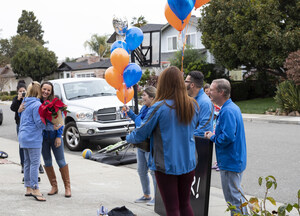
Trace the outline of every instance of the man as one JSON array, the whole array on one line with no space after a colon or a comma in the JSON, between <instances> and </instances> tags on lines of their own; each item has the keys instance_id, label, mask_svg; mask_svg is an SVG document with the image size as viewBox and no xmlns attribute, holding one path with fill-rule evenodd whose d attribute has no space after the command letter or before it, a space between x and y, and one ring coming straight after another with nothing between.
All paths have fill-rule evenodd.
<instances>
[{"instance_id":1,"label":"man","mask_svg":"<svg viewBox=\"0 0 300 216\"><path fill-rule=\"evenodd\" d=\"M203 89L203 81L204 77L201 71L193 71L188 74L188 75L185 80L185 84L188 92L189 97L194 97L198 104L200 109L199 116L199 124L194 132L194 135L197 136L204 137L204 133L207 131L212 131L213 129L213 120L214 108L212 103L209 97L205 93Z\"/></svg>"},{"instance_id":2,"label":"man","mask_svg":"<svg viewBox=\"0 0 300 216\"><path fill-rule=\"evenodd\" d=\"M219 167L223 192L226 201L237 207L236 211L231 211L231 215L237 212L241 212L240 207L243 198L239 190L243 192L241 186L242 174L246 167L246 162L247 158L245 134L243 121L240 109L230 98L231 85L226 79L215 79L210 86L210 97L214 103L221 107L217 120L215 134L210 131L205 133L205 137L215 143L216 149L217 162ZM243 214L247 213L247 209L243 208Z\"/></svg>"}]
</instances>

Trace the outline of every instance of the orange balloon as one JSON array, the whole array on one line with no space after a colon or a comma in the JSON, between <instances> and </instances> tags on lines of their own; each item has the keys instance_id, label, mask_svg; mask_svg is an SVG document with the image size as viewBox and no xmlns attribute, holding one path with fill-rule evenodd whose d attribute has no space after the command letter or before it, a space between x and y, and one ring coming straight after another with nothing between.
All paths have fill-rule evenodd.
<instances>
[{"instance_id":1,"label":"orange balloon","mask_svg":"<svg viewBox=\"0 0 300 216\"><path fill-rule=\"evenodd\" d=\"M196 0L195 6L194 6L196 9L209 2L211 0Z\"/></svg>"},{"instance_id":2,"label":"orange balloon","mask_svg":"<svg viewBox=\"0 0 300 216\"><path fill-rule=\"evenodd\" d=\"M134 95L134 91L132 87L128 88L127 89L125 84L121 86L120 90L117 90L116 94L117 94L118 99L123 103L125 104L129 102L131 99L132 101L132 99Z\"/></svg>"},{"instance_id":3,"label":"orange balloon","mask_svg":"<svg viewBox=\"0 0 300 216\"><path fill-rule=\"evenodd\" d=\"M189 22L191 16L191 12L183 22L182 24L182 22L174 13L169 6L168 3L167 3L165 7L165 16L170 25L179 31L182 31L186 25L188 22L189 24Z\"/></svg>"},{"instance_id":4,"label":"orange balloon","mask_svg":"<svg viewBox=\"0 0 300 216\"><path fill-rule=\"evenodd\" d=\"M111 54L110 59L112 64L117 70L117 71L121 72L121 76L122 75L125 68L129 63L129 55L127 51L125 49L121 48L116 48Z\"/></svg>"},{"instance_id":5,"label":"orange balloon","mask_svg":"<svg viewBox=\"0 0 300 216\"><path fill-rule=\"evenodd\" d=\"M120 71L116 71L118 70L112 66L108 68L105 72L105 79L109 85L110 85L116 89L120 89L123 82L123 76L118 72Z\"/></svg>"}]
</instances>

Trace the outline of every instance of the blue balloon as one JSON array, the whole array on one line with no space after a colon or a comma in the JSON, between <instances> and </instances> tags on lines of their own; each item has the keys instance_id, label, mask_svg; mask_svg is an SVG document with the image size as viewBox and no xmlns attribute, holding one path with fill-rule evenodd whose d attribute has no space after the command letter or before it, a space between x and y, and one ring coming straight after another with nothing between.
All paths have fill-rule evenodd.
<instances>
[{"instance_id":1,"label":"blue balloon","mask_svg":"<svg viewBox=\"0 0 300 216\"><path fill-rule=\"evenodd\" d=\"M186 19L186 18L190 13L194 7L196 0L168 0L168 2L169 6L176 16L182 21Z\"/></svg>"},{"instance_id":2,"label":"blue balloon","mask_svg":"<svg viewBox=\"0 0 300 216\"><path fill-rule=\"evenodd\" d=\"M112 44L111 49L111 53L117 48L122 48L125 49L129 54L129 50L127 44L123 41L119 41L121 40L117 41L116 41Z\"/></svg>"},{"instance_id":3,"label":"blue balloon","mask_svg":"<svg viewBox=\"0 0 300 216\"><path fill-rule=\"evenodd\" d=\"M138 82L141 78L142 74L142 70L139 65L138 65L135 63L131 63L127 65L127 66L124 70L123 74L123 78L125 83L128 88L132 86Z\"/></svg>"},{"instance_id":4,"label":"blue balloon","mask_svg":"<svg viewBox=\"0 0 300 216\"><path fill-rule=\"evenodd\" d=\"M131 51L136 49L142 42L144 37L143 33L141 29L136 27L133 27L127 30L125 40L127 44L128 49Z\"/></svg>"}]
</instances>

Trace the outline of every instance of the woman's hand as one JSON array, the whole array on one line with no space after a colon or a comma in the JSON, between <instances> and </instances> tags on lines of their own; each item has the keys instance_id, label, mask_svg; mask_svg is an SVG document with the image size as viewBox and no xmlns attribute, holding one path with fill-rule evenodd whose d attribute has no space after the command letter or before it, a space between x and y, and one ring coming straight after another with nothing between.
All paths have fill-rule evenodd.
<instances>
[{"instance_id":1,"label":"woman's hand","mask_svg":"<svg viewBox=\"0 0 300 216\"><path fill-rule=\"evenodd\" d=\"M54 130L57 130L63 126L64 125L60 124L58 125L52 125L54 126Z\"/></svg>"},{"instance_id":2,"label":"woman's hand","mask_svg":"<svg viewBox=\"0 0 300 216\"><path fill-rule=\"evenodd\" d=\"M23 103L21 103L20 107L19 105L18 113L20 113L24 111L25 109L25 104Z\"/></svg>"},{"instance_id":3,"label":"woman's hand","mask_svg":"<svg viewBox=\"0 0 300 216\"><path fill-rule=\"evenodd\" d=\"M22 96L22 92L18 92L18 96L17 100L21 100L23 97Z\"/></svg>"},{"instance_id":4,"label":"woman's hand","mask_svg":"<svg viewBox=\"0 0 300 216\"><path fill-rule=\"evenodd\" d=\"M124 105L122 109L122 111L127 112L131 111L130 110L130 108L126 105Z\"/></svg>"},{"instance_id":5,"label":"woman's hand","mask_svg":"<svg viewBox=\"0 0 300 216\"><path fill-rule=\"evenodd\" d=\"M57 148L61 146L61 138L60 137L56 137L54 144L56 148Z\"/></svg>"}]
</instances>

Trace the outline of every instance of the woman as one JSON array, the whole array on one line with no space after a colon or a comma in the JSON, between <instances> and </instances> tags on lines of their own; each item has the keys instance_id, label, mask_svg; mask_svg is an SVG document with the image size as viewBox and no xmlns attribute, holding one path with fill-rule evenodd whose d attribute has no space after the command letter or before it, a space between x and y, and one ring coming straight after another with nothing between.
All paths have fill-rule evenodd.
<instances>
[{"instance_id":1,"label":"woman","mask_svg":"<svg viewBox=\"0 0 300 216\"><path fill-rule=\"evenodd\" d=\"M24 110L21 115L19 133L18 137L19 139L20 147L23 148L24 154L24 184L26 188L26 192L25 196L32 196L38 201L47 201L40 192L38 182L38 175L40 162L42 143L42 135L43 129L51 130L55 129L56 130L60 128L56 126L51 124L44 125L41 119L38 111L41 103L39 98L41 94L40 85L38 82L32 82L28 87L28 91L23 101L26 105Z\"/></svg>"},{"instance_id":2,"label":"woman","mask_svg":"<svg viewBox=\"0 0 300 216\"><path fill-rule=\"evenodd\" d=\"M56 163L58 164L64 184L65 188L65 197L71 197L71 192L69 172L68 164L66 164L64 153L64 147L62 142L63 125L58 131L44 130L43 133L43 137L42 154L44 162L45 163L44 168L47 174L50 183L52 187L48 195L53 195L58 193L58 189L56 177L52 162L51 149L55 157ZM41 86L41 101L42 103L47 100L52 101L54 98L53 86L51 82L43 82Z\"/></svg>"},{"instance_id":3,"label":"woman","mask_svg":"<svg viewBox=\"0 0 300 216\"><path fill-rule=\"evenodd\" d=\"M194 215L190 203L190 198L191 186L194 176L196 164L195 149L195 144L193 134L198 121L198 109L197 102L192 98L188 96L181 71L176 67L169 67L163 71L159 78L157 92L156 96L144 120L142 125L126 137L127 142L132 143L138 143L143 141L150 136L150 155L148 164L151 170L155 170L156 181L162 197L166 210L168 216L188 215Z\"/></svg>"},{"instance_id":4,"label":"woman","mask_svg":"<svg viewBox=\"0 0 300 216\"><path fill-rule=\"evenodd\" d=\"M26 92L26 85L23 79L18 82L17 89L17 96L14 97L11 105L10 109L15 112L15 118L17 134L18 136L20 123L20 118L18 112L18 110L25 96ZM22 149L19 144L19 152L21 168L21 173L24 173L24 156L23 149Z\"/></svg>"},{"instance_id":5,"label":"woman","mask_svg":"<svg viewBox=\"0 0 300 216\"><path fill-rule=\"evenodd\" d=\"M140 198L136 200L135 199L135 203L143 203L147 202L147 205L153 206L155 202L155 198L151 200L150 191L150 185L149 178L148 174L149 168L147 164L149 156L149 152L145 152L145 151L139 148L137 150L137 158L138 172L144 195ZM149 109L151 104L155 97L156 92L156 88L152 86L149 86L143 91L142 98L144 105L141 109L139 114L135 115L133 111L129 109L129 107L125 105L127 114L135 123L136 127L140 127L142 122L146 115ZM153 181L154 191L156 187L156 182L155 178L154 173L153 171L150 171ZM155 191L154 194L155 196Z\"/></svg>"}]
</instances>

